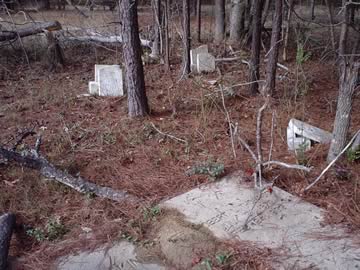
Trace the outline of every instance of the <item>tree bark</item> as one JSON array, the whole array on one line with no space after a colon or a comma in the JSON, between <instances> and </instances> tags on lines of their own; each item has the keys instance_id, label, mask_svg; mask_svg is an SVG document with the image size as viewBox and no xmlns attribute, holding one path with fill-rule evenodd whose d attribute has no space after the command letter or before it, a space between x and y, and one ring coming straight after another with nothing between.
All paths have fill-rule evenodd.
<instances>
[{"instance_id":1,"label":"tree bark","mask_svg":"<svg viewBox=\"0 0 360 270\"><path fill-rule=\"evenodd\" d=\"M244 28L245 5L245 0L232 0L232 5L230 21L230 41L233 42L238 42L240 41L243 34Z\"/></svg>"},{"instance_id":2,"label":"tree bark","mask_svg":"<svg viewBox=\"0 0 360 270\"><path fill-rule=\"evenodd\" d=\"M182 76L189 76L187 75L191 73L190 67L190 54L191 42L190 37L191 39L190 32L190 9L189 5L190 1L188 0L183 0L183 51L183 71Z\"/></svg>"},{"instance_id":3,"label":"tree bark","mask_svg":"<svg viewBox=\"0 0 360 270\"><path fill-rule=\"evenodd\" d=\"M287 50L289 38L290 25L291 23L292 12L294 5L294 0L289 0L287 18L286 23L287 21L285 32L284 39L283 56L283 60L286 61L287 61Z\"/></svg>"},{"instance_id":4,"label":"tree bark","mask_svg":"<svg viewBox=\"0 0 360 270\"><path fill-rule=\"evenodd\" d=\"M201 40L201 3L202 5L201 0L197 0L196 12L197 28L197 40L200 44Z\"/></svg>"},{"instance_id":5,"label":"tree bark","mask_svg":"<svg viewBox=\"0 0 360 270\"><path fill-rule=\"evenodd\" d=\"M328 14L330 26L329 26L331 38L332 45L334 52L336 49L335 36L334 32L334 28L333 9L334 5L332 1L326 0L325 0L327 8L328 8Z\"/></svg>"},{"instance_id":6,"label":"tree bark","mask_svg":"<svg viewBox=\"0 0 360 270\"><path fill-rule=\"evenodd\" d=\"M339 92L336 113L333 130L333 138L331 142L327 158L327 162L330 163L341 152L345 145L350 124L353 99L355 89L359 75L360 63L355 61L360 41L360 34L357 32L357 39L352 50L352 56L347 56L348 23L349 21L349 6L344 5L343 15L343 19L340 36L339 47L340 74L339 83ZM345 5L345 0L343 2Z\"/></svg>"},{"instance_id":7,"label":"tree bark","mask_svg":"<svg viewBox=\"0 0 360 270\"><path fill-rule=\"evenodd\" d=\"M159 58L161 54L161 33L162 35L161 26L161 0L153 0L152 2L154 17L154 27L155 33L154 40L152 46L152 48L151 57L155 58Z\"/></svg>"},{"instance_id":8,"label":"tree bark","mask_svg":"<svg viewBox=\"0 0 360 270\"><path fill-rule=\"evenodd\" d=\"M280 43L281 30L282 22L282 0L275 0L275 10L273 16L272 28L271 45L269 57L269 60L267 64L266 71L267 71L265 89L266 94L272 95L275 88L276 78L276 74L278 58Z\"/></svg>"},{"instance_id":9,"label":"tree bark","mask_svg":"<svg viewBox=\"0 0 360 270\"><path fill-rule=\"evenodd\" d=\"M4 270L7 269L7 261L10 244L12 234L15 224L15 215L10 213L8 213L1 216L0 217L0 270Z\"/></svg>"},{"instance_id":10,"label":"tree bark","mask_svg":"<svg viewBox=\"0 0 360 270\"><path fill-rule=\"evenodd\" d=\"M215 42L220 42L224 40L225 36L225 0L215 0L215 38L214 36Z\"/></svg>"},{"instance_id":11,"label":"tree bark","mask_svg":"<svg viewBox=\"0 0 360 270\"><path fill-rule=\"evenodd\" d=\"M127 89L128 93L128 111L130 117L143 116L149 114L149 108L145 88L144 73L141 56L142 51L140 42L137 11L137 0L122 0L120 3L120 8L122 23L123 51L124 62L125 64Z\"/></svg>"},{"instance_id":12,"label":"tree bark","mask_svg":"<svg viewBox=\"0 0 360 270\"><path fill-rule=\"evenodd\" d=\"M263 0L254 0L254 13L252 19L252 42L251 49L250 72L250 82L252 82L250 85L250 93L255 96L258 92L258 87L259 85L257 81L259 80L260 76L259 66L260 62L261 37L262 10L263 4Z\"/></svg>"},{"instance_id":13,"label":"tree bark","mask_svg":"<svg viewBox=\"0 0 360 270\"><path fill-rule=\"evenodd\" d=\"M164 60L167 71L170 71L170 53L169 34L169 0L165 0L165 20L164 24L165 32L165 38L164 36L165 42L165 58Z\"/></svg>"},{"instance_id":14,"label":"tree bark","mask_svg":"<svg viewBox=\"0 0 360 270\"><path fill-rule=\"evenodd\" d=\"M53 22L48 22L36 23L28 27L21 29L20 28L17 32L9 31L0 31L0 41L5 41L15 39L18 37L24 37L41 33L45 30L50 31L60 30L62 29L61 24L57 21L51 21Z\"/></svg>"}]
</instances>

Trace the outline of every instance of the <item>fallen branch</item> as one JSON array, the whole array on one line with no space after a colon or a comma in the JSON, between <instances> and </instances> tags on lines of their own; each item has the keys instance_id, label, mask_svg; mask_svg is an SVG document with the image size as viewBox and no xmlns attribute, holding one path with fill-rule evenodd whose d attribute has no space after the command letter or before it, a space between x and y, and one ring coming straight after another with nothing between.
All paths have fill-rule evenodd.
<instances>
[{"instance_id":1,"label":"fallen branch","mask_svg":"<svg viewBox=\"0 0 360 270\"><path fill-rule=\"evenodd\" d=\"M15 39L19 37L21 37L20 38L41 33L45 30L50 31L61 30L62 28L61 24L57 21L51 21L53 22L48 22L36 23L29 27L23 28L24 29L19 29L16 31L0 31L0 41L6 41Z\"/></svg>"},{"instance_id":2,"label":"fallen branch","mask_svg":"<svg viewBox=\"0 0 360 270\"><path fill-rule=\"evenodd\" d=\"M80 36L64 37L63 39L71 41L82 42L88 42L103 43L120 44L124 41L123 40L121 36L104 36L92 35L89 35L85 36ZM141 43L142 46L145 47L151 48L152 44L152 42L148 40L142 39L140 39Z\"/></svg>"},{"instance_id":3,"label":"fallen branch","mask_svg":"<svg viewBox=\"0 0 360 270\"><path fill-rule=\"evenodd\" d=\"M303 190L306 191L308 190L316 184L321 178L330 168L340 157L342 154L346 152L346 151L352 144L357 137L358 136L360 135L360 131L359 129L356 133L345 147L328 165L314 181Z\"/></svg>"},{"instance_id":4,"label":"fallen branch","mask_svg":"<svg viewBox=\"0 0 360 270\"><path fill-rule=\"evenodd\" d=\"M290 164L279 161L275 161L271 160L273 161L268 161L263 163L264 166L271 165L276 165L291 169L303 170L307 172L310 172L312 168L301 165L294 164Z\"/></svg>"},{"instance_id":5,"label":"fallen branch","mask_svg":"<svg viewBox=\"0 0 360 270\"><path fill-rule=\"evenodd\" d=\"M0 217L0 270L4 270L7 269L7 261L10 244L10 242L13 230L15 226L15 215L10 213L8 213L1 216Z\"/></svg>"},{"instance_id":6,"label":"fallen branch","mask_svg":"<svg viewBox=\"0 0 360 270\"><path fill-rule=\"evenodd\" d=\"M157 128L156 127L153 123L150 123L154 130L158 132L160 134L166 137L168 137L172 139L183 143L187 145L189 143L186 140L179 138L167 133L162 132L162 131Z\"/></svg>"},{"instance_id":7,"label":"fallen branch","mask_svg":"<svg viewBox=\"0 0 360 270\"><path fill-rule=\"evenodd\" d=\"M129 194L125 191L118 191L108 187L102 187L88 181L80 177L76 178L65 172L57 168L53 165L45 158L40 155L37 151L33 150L27 151L23 151L20 153L0 147L0 156L8 160L8 161L15 162L25 167L37 170L45 177L49 179L54 180L63 184L81 193L89 194L93 194L97 196L109 199L115 201L119 202L127 200L127 201L136 202L142 201L138 197ZM37 149L39 146L40 141L37 140Z\"/></svg>"}]
</instances>

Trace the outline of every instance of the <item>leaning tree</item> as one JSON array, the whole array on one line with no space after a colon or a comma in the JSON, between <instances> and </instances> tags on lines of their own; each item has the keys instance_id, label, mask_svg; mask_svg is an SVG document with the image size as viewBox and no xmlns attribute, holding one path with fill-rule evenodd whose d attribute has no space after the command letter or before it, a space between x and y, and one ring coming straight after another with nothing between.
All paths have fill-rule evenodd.
<instances>
[{"instance_id":1,"label":"leaning tree","mask_svg":"<svg viewBox=\"0 0 360 270\"><path fill-rule=\"evenodd\" d=\"M330 146L327 158L327 162L332 162L345 146L350 124L353 99L354 94L358 81L360 65L359 49L360 45L360 34L358 29L349 29L351 17L350 8L346 1L344 0L342 9L343 15L339 44L339 55L338 59L339 63L339 71L340 75L339 80L339 91L337 103L337 107L333 130L333 137ZM348 31L352 31L351 35Z\"/></svg>"},{"instance_id":2,"label":"leaning tree","mask_svg":"<svg viewBox=\"0 0 360 270\"><path fill-rule=\"evenodd\" d=\"M122 24L123 51L123 55L125 67L128 98L128 111L130 117L141 116L147 115L149 112L149 108L145 88L144 71L141 58L142 50L139 35L139 31L137 9L137 0L120 0L119 7Z\"/></svg>"}]
</instances>

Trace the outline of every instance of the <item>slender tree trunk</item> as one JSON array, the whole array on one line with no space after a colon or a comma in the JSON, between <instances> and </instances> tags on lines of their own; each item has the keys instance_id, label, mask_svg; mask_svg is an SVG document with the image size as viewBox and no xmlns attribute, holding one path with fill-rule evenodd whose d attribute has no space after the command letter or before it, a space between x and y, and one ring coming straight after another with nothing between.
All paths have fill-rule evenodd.
<instances>
[{"instance_id":1,"label":"slender tree trunk","mask_svg":"<svg viewBox=\"0 0 360 270\"><path fill-rule=\"evenodd\" d=\"M263 0L254 0L254 13L252 19L252 42L251 49L250 72L250 82L252 82L250 85L250 93L254 95L258 93L258 81L260 77L259 67L260 61L261 38L261 32L262 14Z\"/></svg>"},{"instance_id":2,"label":"slender tree trunk","mask_svg":"<svg viewBox=\"0 0 360 270\"><path fill-rule=\"evenodd\" d=\"M280 43L281 30L282 22L282 0L275 0L275 10L273 16L272 29L271 46L270 50L269 59L266 70L267 70L265 90L267 94L272 94L275 88L276 76L276 72Z\"/></svg>"},{"instance_id":3,"label":"slender tree trunk","mask_svg":"<svg viewBox=\"0 0 360 270\"><path fill-rule=\"evenodd\" d=\"M265 24L268 16L270 7L270 2L272 1L268 0L265 0L264 7L264 9L262 19L262 26L263 28Z\"/></svg>"},{"instance_id":4,"label":"slender tree trunk","mask_svg":"<svg viewBox=\"0 0 360 270\"><path fill-rule=\"evenodd\" d=\"M190 68L190 50L191 46L190 37L191 39L190 32L190 13L189 0L183 0L183 51L183 71L182 76L189 76L187 75L191 72Z\"/></svg>"},{"instance_id":5,"label":"slender tree trunk","mask_svg":"<svg viewBox=\"0 0 360 270\"><path fill-rule=\"evenodd\" d=\"M358 49L360 41L360 34L357 32L357 40L352 50L351 56L346 56L347 50L348 27L349 19L349 6L344 5L343 16L343 20L340 37L339 48L340 71L339 86L339 93L337 103L337 107L333 131L333 138L331 142L327 158L327 161L330 162L341 152L345 145L350 124L353 99L355 89L359 75L360 62L356 62L354 58L357 58Z\"/></svg>"},{"instance_id":6,"label":"slender tree trunk","mask_svg":"<svg viewBox=\"0 0 360 270\"><path fill-rule=\"evenodd\" d=\"M315 18L315 0L311 0L311 20L314 20Z\"/></svg>"},{"instance_id":7,"label":"slender tree trunk","mask_svg":"<svg viewBox=\"0 0 360 270\"><path fill-rule=\"evenodd\" d=\"M220 42L224 40L225 36L225 0L215 0L215 42Z\"/></svg>"},{"instance_id":8,"label":"slender tree trunk","mask_svg":"<svg viewBox=\"0 0 360 270\"><path fill-rule=\"evenodd\" d=\"M200 44L201 40L201 3L202 5L201 0L197 0L196 13L197 29L197 40Z\"/></svg>"},{"instance_id":9,"label":"slender tree trunk","mask_svg":"<svg viewBox=\"0 0 360 270\"><path fill-rule=\"evenodd\" d=\"M286 61L287 61L287 49L289 40L289 36L291 21L292 12L294 5L294 0L289 0L289 3L287 17L287 21L284 38L283 56L283 60Z\"/></svg>"},{"instance_id":10,"label":"slender tree trunk","mask_svg":"<svg viewBox=\"0 0 360 270\"><path fill-rule=\"evenodd\" d=\"M329 26L331 38L332 45L334 52L336 49L336 44L335 39L334 28L333 9L334 5L332 1L326 0L325 0L328 10L328 14L330 26Z\"/></svg>"},{"instance_id":11,"label":"slender tree trunk","mask_svg":"<svg viewBox=\"0 0 360 270\"><path fill-rule=\"evenodd\" d=\"M154 16L154 29L155 35L152 47L152 50L151 57L155 58L159 58L161 54L161 33L162 35L161 26L161 0L152 0L152 4Z\"/></svg>"},{"instance_id":12,"label":"slender tree trunk","mask_svg":"<svg viewBox=\"0 0 360 270\"><path fill-rule=\"evenodd\" d=\"M235 42L233 43L238 42L240 41L243 34L244 28L245 5L245 0L232 0L232 6L230 20L230 41Z\"/></svg>"},{"instance_id":13,"label":"slender tree trunk","mask_svg":"<svg viewBox=\"0 0 360 270\"><path fill-rule=\"evenodd\" d=\"M149 112L149 108L145 88L144 73L141 56L142 52L139 35L138 19L137 14L137 1L131 0L122 0L119 7L121 15L122 23L123 51L123 55L126 73L126 80L128 95L128 108L130 117L143 116L147 115Z\"/></svg>"},{"instance_id":14,"label":"slender tree trunk","mask_svg":"<svg viewBox=\"0 0 360 270\"><path fill-rule=\"evenodd\" d=\"M165 20L164 24L165 32L165 66L168 72L169 70L170 72L170 53L169 34L169 0L165 0Z\"/></svg>"}]
</instances>

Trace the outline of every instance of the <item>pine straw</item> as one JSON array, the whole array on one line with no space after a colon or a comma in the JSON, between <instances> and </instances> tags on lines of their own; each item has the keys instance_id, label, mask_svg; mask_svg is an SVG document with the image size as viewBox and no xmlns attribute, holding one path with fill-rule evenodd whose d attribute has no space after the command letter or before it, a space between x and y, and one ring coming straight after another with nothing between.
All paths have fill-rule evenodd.
<instances>
[{"instance_id":1,"label":"pine straw","mask_svg":"<svg viewBox=\"0 0 360 270\"><path fill-rule=\"evenodd\" d=\"M6 142L23 127L44 126L42 153L59 167L75 175L79 172L83 177L100 184L127 191L146 200L150 205L188 190L210 180L205 176L186 176L184 172L190 167L200 162L217 161L225 164L226 174L240 169L246 171L253 169L251 157L237 144L238 159L233 159L231 146L227 132L227 123L223 113L220 100L214 93L215 88L208 85L207 80L218 78L217 74L205 75L177 83L180 67L178 58L170 75L164 73L161 65L145 66L147 91L152 111L150 116L144 119L129 120L126 115L126 100L122 98L77 98L76 96L86 92L86 82L93 79L93 64L102 58L101 63L116 63L121 60L108 55L105 51L97 50L97 59L89 53L91 48L80 48L66 52L70 64L60 73L43 75L43 66L34 63L31 71L22 66L12 67L14 71L8 81L1 82L6 90L0 92L1 113L6 112L5 116L0 118L0 142ZM11 211L17 214L18 221L25 226L42 227L52 216L59 216L70 231L61 242L48 242L36 243L19 233L19 239L12 247L12 254L23 258L26 269L48 269L53 260L68 253L95 247L103 243L118 239L123 231L141 240L147 227L142 218L143 206L120 205L97 198L91 199L54 183L44 183L37 173L15 167L2 167L0 171L0 211ZM306 153L309 163L316 168L309 174L275 168L267 171L265 177L270 180L277 177L276 185L295 195L301 195L304 199L328 210L328 223L348 225L349 230L359 231L360 227L359 164L346 162L345 168L351 175L347 181L329 172L314 188L304 195L300 193L320 172L325 166L327 147L319 146ZM303 69L310 70L317 79L311 86L309 93L295 104L289 99L293 78L278 85L277 97L270 108L276 110L275 142L273 155L275 159L293 163L297 162L295 155L287 151L285 132L288 121L292 116L330 131L335 111L325 100L336 100L337 84L332 68L309 61ZM255 141L255 119L257 110L262 103L261 99L247 96L245 87L237 90L237 95L225 100L233 122L238 122L241 134L253 148ZM246 66L227 63L222 67L224 76L223 81L226 85L247 81ZM257 253L250 248L243 250L239 244L239 263L247 262L266 266L267 254ZM264 119L263 143L265 156L268 156L271 120L271 113L265 113ZM190 142L188 146L160 135L148 128L150 123L154 123L160 130ZM80 227L90 227L94 233L87 239ZM352 127L360 124L360 114L353 114ZM358 97L354 103L354 112L359 111Z\"/></svg>"}]
</instances>

